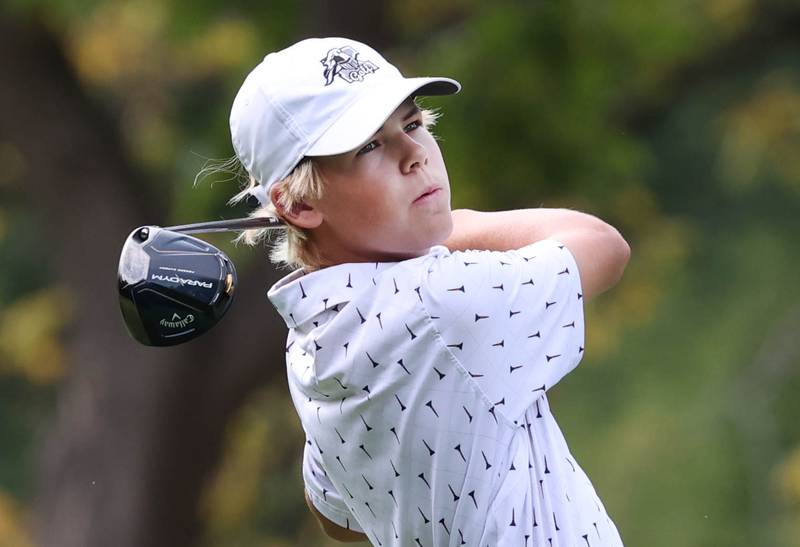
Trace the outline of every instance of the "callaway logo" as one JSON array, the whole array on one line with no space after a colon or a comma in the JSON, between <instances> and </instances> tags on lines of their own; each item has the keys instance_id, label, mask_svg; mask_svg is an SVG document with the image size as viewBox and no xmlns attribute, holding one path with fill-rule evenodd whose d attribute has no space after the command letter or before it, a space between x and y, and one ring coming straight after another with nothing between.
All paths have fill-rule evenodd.
<instances>
[{"instance_id":1,"label":"callaway logo","mask_svg":"<svg viewBox=\"0 0 800 547\"><path fill-rule=\"evenodd\" d=\"M350 83L363 81L364 77L374 72L379 69L375 64L369 61L360 61L358 58L359 53L349 45L343 47L331 49L327 54L325 58L320 61L325 68L323 74L326 81L325 86L332 84L337 75L347 82Z\"/></svg>"},{"instance_id":2,"label":"callaway logo","mask_svg":"<svg viewBox=\"0 0 800 547\"><path fill-rule=\"evenodd\" d=\"M184 287L185 285L211 289L214 285L210 282L207 282L190 279L183 278L177 275L170 276L166 276L158 274L152 274L151 279L179 284Z\"/></svg>"},{"instance_id":3,"label":"callaway logo","mask_svg":"<svg viewBox=\"0 0 800 547\"><path fill-rule=\"evenodd\" d=\"M170 321L163 317L159 323L162 327L175 328L184 328L188 325L194 322L195 318L193 314L187 314L185 318L181 319L177 313L174 313Z\"/></svg>"}]
</instances>

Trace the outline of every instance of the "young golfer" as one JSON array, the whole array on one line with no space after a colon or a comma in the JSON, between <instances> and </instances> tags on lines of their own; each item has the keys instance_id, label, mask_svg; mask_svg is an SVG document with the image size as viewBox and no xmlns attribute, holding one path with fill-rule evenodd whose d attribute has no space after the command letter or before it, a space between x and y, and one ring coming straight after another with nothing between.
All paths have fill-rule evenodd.
<instances>
[{"instance_id":1,"label":"young golfer","mask_svg":"<svg viewBox=\"0 0 800 547\"><path fill-rule=\"evenodd\" d=\"M278 216L287 222L286 231L273 247L272 259L297 269L270 288L269 298L289 328L286 355L289 388L306 436L302 468L308 504L328 535L342 541L368 541L377 546L548 546L620 546L620 537L588 479L569 450L550 409L546 392L577 365L584 353L583 302L618 282L629 258L629 246L614 228L587 214L568 210L536 209L491 213L450 209L449 179L439 147L429 130L435 116L415 105L414 96L456 94L460 84L448 78L405 78L377 52L364 44L342 38L308 39L268 56L247 76L233 104L230 120L234 149L252 181L234 200L254 195L263 205L255 214ZM264 234L252 231L244 236L251 243Z\"/></svg>"}]
</instances>

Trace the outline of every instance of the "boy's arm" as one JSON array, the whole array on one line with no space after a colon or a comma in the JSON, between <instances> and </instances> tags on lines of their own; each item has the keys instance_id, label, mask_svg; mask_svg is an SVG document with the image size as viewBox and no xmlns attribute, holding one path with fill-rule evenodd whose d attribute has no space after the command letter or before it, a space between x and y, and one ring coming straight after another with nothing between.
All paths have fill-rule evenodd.
<instances>
[{"instance_id":1,"label":"boy's arm","mask_svg":"<svg viewBox=\"0 0 800 547\"><path fill-rule=\"evenodd\" d=\"M365 534L344 528L334 523L322 515L314 506L306 491L305 496L306 502L310 510L318 520L326 535L335 540L342 542L365 542L369 540Z\"/></svg>"},{"instance_id":2,"label":"boy's arm","mask_svg":"<svg viewBox=\"0 0 800 547\"><path fill-rule=\"evenodd\" d=\"M610 288L620 280L630 255L630 249L627 243L615 228L591 215L566 209L546 209L542 208L494 212L482 212L465 209L452 211L454 229L451 235L443 244L452 250L472 249L502 251L517 249L543 239L554 239L564 244L573 255L578 266L582 284L583 295L586 300Z\"/></svg>"}]
</instances>

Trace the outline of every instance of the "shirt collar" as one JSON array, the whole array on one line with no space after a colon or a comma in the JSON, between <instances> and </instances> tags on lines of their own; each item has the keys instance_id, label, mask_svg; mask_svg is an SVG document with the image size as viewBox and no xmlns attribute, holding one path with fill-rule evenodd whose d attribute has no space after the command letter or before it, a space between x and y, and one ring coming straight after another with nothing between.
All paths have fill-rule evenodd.
<instances>
[{"instance_id":1,"label":"shirt collar","mask_svg":"<svg viewBox=\"0 0 800 547\"><path fill-rule=\"evenodd\" d=\"M376 263L346 263L310 272L301 269L293 272L281 279L270 288L267 296L289 328L294 328L307 322L323 312L348 302L362 292L376 285L379 277L387 271L397 266L400 262L378 262ZM448 254L449 250L443 246L434 246L429 250L428 255Z\"/></svg>"}]
</instances>

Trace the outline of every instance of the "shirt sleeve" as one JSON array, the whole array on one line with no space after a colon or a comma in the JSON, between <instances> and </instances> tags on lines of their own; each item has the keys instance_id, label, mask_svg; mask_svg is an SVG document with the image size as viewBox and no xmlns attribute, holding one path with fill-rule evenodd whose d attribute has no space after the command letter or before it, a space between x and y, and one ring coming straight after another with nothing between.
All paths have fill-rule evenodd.
<instances>
[{"instance_id":1,"label":"shirt sleeve","mask_svg":"<svg viewBox=\"0 0 800 547\"><path fill-rule=\"evenodd\" d=\"M305 447L302 468L303 477L307 494L314 506L324 517L343 528L358 532L364 532L346 505L342 497L330 480L312 444L307 441Z\"/></svg>"},{"instance_id":2,"label":"shirt sleeve","mask_svg":"<svg viewBox=\"0 0 800 547\"><path fill-rule=\"evenodd\" d=\"M486 398L491 408L512 422L517 421L538 398L578 364L583 354L584 336L583 298L578 269L573 256L563 244L553 240L543 240L520 249L506 252L470 251L439 255L427 270L423 302L445 345Z\"/></svg>"}]
</instances>

